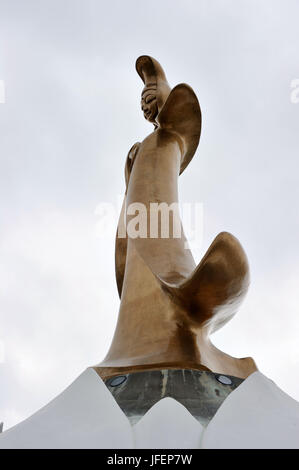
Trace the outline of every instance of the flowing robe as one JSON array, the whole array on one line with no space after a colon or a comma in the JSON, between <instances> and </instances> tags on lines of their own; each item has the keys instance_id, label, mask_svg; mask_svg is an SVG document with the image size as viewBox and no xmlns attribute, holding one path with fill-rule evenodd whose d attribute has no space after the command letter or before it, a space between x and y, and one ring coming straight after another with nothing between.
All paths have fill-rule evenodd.
<instances>
[{"instance_id":1,"label":"flowing robe","mask_svg":"<svg viewBox=\"0 0 299 470\"><path fill-rule=\"evenodd\" d=\"M178 178L195 153L199 140L201 128L201 113L197 97L188 85L180 84L172 90L157 118L157 128L139 144L135 144L129 153L126 164L127 192L119 222L118 233L126 231L132 217L129 209L140 206L146 210L146 234L139 238L128 235L124 238L116 237L116 276L121 303L117 325L111 347L104 361L96 367L97 372L104 377L126 371L152 369L164 367L206 369L245 378L257 368L251 358L236 359L223 353L213 346L208 335L227 322L235 313L248 288L249 279L247 258L238 240L229 233L223 232L216 237L201 262L196 266L183 231L178 238L170 231L170 237L163 238L161 231L161 218L158 224L158 237L151 238L151 205L165 203L169 206L178 203Z\"/></svg>"}]
</instances>

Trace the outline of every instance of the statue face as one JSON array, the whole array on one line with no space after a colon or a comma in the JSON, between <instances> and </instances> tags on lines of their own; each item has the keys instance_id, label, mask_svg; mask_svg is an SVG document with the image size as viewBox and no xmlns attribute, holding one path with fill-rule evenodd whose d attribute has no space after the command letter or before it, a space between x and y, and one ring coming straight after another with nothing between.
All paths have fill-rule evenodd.
<instances>
[{"instance_id":1,"label":"statue face","mask_svg":"<svg viewBox=\"0 0 299 470\"><path fill-rule=\"evenodd\" d=\"M147 86L149 87L145 87L142 93L141 100L141 108L144 114L145 119L146 119L150 122L154 122L158 112L157 96L156 95L157 91L157 87L155 86Z\"/></svg>"}]
</instances>

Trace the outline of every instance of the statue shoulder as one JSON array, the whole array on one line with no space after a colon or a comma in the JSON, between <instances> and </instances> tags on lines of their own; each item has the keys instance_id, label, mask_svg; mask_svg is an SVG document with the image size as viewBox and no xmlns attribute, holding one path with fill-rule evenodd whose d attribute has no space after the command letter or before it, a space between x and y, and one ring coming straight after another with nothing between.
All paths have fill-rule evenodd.
<instances>
[{"instance_id":1,"label":"statue shoulder","mask_svg":"<svg viewBox=\"0 0 299 470\"><path fill-rule=\"evenodd\" d=\"M184 170L192 158L195 152L199 142L201 130L201 111L199 102L196 95L193 90L189 85L182 83L173 88L168 97L156 120L158 125L162 129L167 129L179 134L184 143L184 153L181 168L181 172Z\"/></svg>"}]
</instances>

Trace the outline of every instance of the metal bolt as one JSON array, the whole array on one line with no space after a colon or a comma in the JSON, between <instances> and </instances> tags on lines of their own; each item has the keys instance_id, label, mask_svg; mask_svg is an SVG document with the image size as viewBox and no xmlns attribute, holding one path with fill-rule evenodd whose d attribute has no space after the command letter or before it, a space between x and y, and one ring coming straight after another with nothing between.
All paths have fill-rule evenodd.
<instances>
[{"instance_id":1,"label":"metal bolt","mask_svg":"<svg viewBox=\"0 0 299 470\"><path fill-rule=\"evenodd\" d=\"M123 376L118 376L113 378L108 384L109 386L114 387L118 386L125 382L127 378L126 376L122 375Z\"/></svg>"},{"instance_id":2,"label":"metal bolt","mask_svg":"<svg viewBox=\"0 0 299 470\"><path fill-rule=\"evenodd\" d=\"M230 385L232 384L232 380L228 377L223 375L219 375L217 378L217 380L221 383L226 385Z\"/></svg>"}]
</instances>

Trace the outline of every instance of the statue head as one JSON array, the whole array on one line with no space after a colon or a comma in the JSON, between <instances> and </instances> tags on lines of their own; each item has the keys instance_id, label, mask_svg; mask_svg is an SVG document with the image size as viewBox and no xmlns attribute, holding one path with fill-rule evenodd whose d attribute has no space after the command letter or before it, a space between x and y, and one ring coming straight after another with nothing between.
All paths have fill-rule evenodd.
<instances>
[{"instance_id":1,"label":"statue head","mask_svg":"<svg viewBox=\"0 0 299 470\"><path fill-rule=\"evenodd\" d=\"M144 88L142 92L141 99L141 108L143 112L145 119L146 119L150 122L154 123L159 111L158 112L157 93L157 88L156 84L152 83L154 84L147 84Z\"/></svg>"},{"instance_id":2,"label":"statue head","mask_svg":"<svg viewBox=\"0 0 299 470\"><path fill-rule=\"evenodd\" d=\"M141 97L141 107L145 117L149 122L155 123L156 118L163 107L170 93L171 89L167 81L164 71L158 61L149 56L140 56L136 62L136 70L143 81L145 85Z\"/></svg>"}]
</instances>

